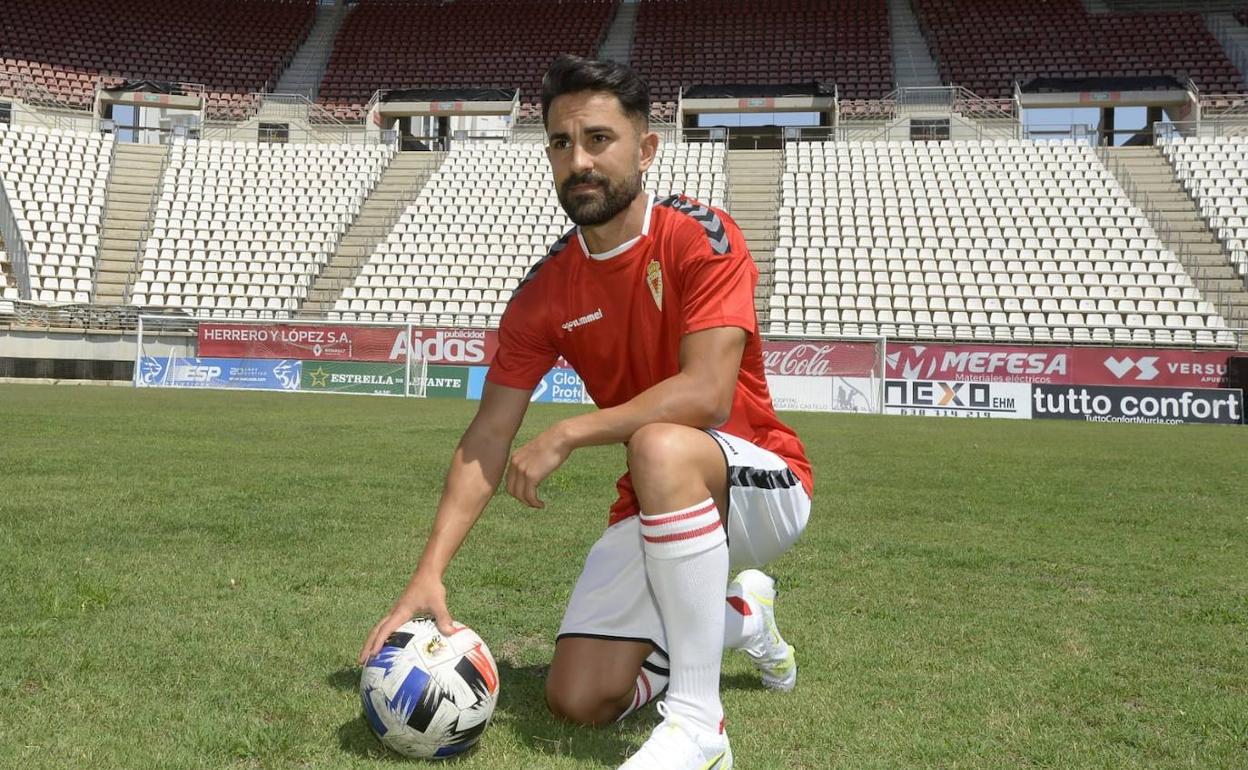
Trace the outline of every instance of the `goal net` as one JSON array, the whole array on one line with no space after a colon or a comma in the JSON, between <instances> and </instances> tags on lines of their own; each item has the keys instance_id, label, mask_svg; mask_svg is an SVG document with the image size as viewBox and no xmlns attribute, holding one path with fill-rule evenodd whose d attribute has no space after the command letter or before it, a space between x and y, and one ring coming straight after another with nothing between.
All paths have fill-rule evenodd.
<instances>
[{"instance_id":1,"label":"goal net","mask_svg":"<svg viewBox=\"0 0 1248 770\"><path fill-rule=\"evenodd\" d=\"M773 402L777 410L882 413L884 401L886 339L882 337L869 337L826 339L772 337L763 342L764 365Z\"/></svg>"}]
</instances>

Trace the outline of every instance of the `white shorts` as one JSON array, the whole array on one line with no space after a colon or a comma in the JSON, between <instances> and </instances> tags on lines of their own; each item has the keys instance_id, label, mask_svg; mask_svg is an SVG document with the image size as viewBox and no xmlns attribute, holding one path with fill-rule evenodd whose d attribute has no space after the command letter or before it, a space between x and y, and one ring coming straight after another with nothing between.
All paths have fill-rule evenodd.
<instances>
[{"instance_id":1,"label":"white shorts","mask_svg":"<svg viewBox=\"0 0 1248 770\"><path fill-rule=\"evenodd\" d=\"M729 486L727 531L731 571L766 565L789 549L799 538L806 526L812 501L792 471L781 457L744 439L714 430L707 431L720 445L727 461ZM633 515L608 528L590 550L566 611L557 637L585 637L649 642L666 653L666 637L656 603L646 576L639 518Z\"/></svg>"}]
</instances>

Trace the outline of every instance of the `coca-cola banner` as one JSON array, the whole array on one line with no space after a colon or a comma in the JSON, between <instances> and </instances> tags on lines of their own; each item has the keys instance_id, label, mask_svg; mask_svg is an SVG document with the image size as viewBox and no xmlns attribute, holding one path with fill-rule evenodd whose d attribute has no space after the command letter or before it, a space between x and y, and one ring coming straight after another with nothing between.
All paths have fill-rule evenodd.
<instances>
[{"instance_id":1,"label":"coca-cola banner","mask_svg":"<svg viewBox=\"0 0 1248 770\"><path fill-rule=\"evenodd\" d=\"M411 340L407 340L405 327L274 324L202 323L199 328L199 356L204 357L220 357L378 362L406 361L410 350L414 361L425 359L431 364L471 365L488 364L497 348L497 332L493 330L449 329L412 329Z\"/></svg>"},{"instance_id":2,"label":"coca-cola banner","mask_svg":"<svg viewBox=\"0 0 1248 770\"><path fill-rule=\"evenodd\" d=\"M794 341L790 340L764 340L762 344L765 371L767 375L814 377L844 376L853 377L870 376L876 367L877 344L868 342L839 342L823 340Z\"/></svg>"},{"instance_id":3,"label":"coca-cola banner","mask_svg":"<svg viewBox=\"0 0 1248 770\"><path fill-rule=\"evenodd\" d=\"M1147 385L1155 387L1225 387L1228 352L1173 349L1005 346L964 344L924 344L890 343L887 350L886 369L890 379L1094 385Z\"/></svg>"}]
</instances>

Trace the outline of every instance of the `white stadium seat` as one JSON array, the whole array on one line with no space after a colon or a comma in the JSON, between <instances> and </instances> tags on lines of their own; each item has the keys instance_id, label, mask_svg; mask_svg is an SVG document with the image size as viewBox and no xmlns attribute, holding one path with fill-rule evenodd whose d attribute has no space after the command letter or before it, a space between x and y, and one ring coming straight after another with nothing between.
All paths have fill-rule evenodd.
<instances>
[{"instance_id":1,"label":"white stadium seat","mask_svg":"<svg viewBox=\"0 0 1248 770\"><path fill-rule=\"evenodd\" d=\"M111 162L113 138L107 135L24 126L18 127L0 124L0 172L20 230L27 247L27 274L31 280L30 301L52 303L84 303L91 302L99 250L99 232ZM17 298L16 277L10 282L0 277L0 299L8 303Z\"/></svg>"},{"instance_id":2,"label":"white stadium seat","mask_svg":"<svg viewBox=\"0 0 1248 770\"><path fill-rule=\"evenodd\" d=\"M1032 342L1108 341L1150 342L1186 329L1225 329L1226 325L1209 303L1203 302L1189 277L1090 147L1070 142L954 142L942 143L798 142L786 149L775 265L775 293L797 300L785 308L801 307L808 297L839 297L840 317L822 317L822 334L847 335L884 327L896 337L911 326L881 312L905 309L914 313L913 337ZM801 313L770 314L770 331L787 332ZM1155 302L1164 298L1177 303L1169 313L1159 314ZM1001 309L1008 317L982 315L988 309Z\"/></svg>"},{"instance_id":3,"label":"white stadium seat","mask_svg":"<svg viewBox=\"0 0 1248 770\"><path fill-rule=\"evenodd\" d=\"M137 280L131 290L134 304L209 309L212 316L291 318L379 180L394 153L390 147L341 144L261 145L256 143L176 140L173 144ZM203 276L199 282L173 281L173 275L192 271Z\"/></svg>"},{"instance_id":4,"label":"white stadium seat","mask_svg":"<svg viewBox=\"0 0 1248 770\"><path fill-rule=\"evenodd\" d=\"M364 320L437 324L462 320L468 326L496 326L511 293L529 267L572 225L558 205L544 148L541 144L481 142L453 150L362 268L352 286L346 287L333 309L339 320ZM646 189L659 195L681 192L714 206L724 205L725 152L723 144L662 144L654 164L645 176Z\"/></svg>"}]
</instances>

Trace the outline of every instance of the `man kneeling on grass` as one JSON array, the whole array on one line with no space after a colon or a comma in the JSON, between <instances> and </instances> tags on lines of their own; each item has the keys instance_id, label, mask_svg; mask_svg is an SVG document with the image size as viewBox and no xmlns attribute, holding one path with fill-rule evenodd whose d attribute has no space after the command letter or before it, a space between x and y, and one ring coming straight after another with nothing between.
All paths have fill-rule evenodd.
<instances>
[{"instance_id":1,"label":"man kneeling on grass","mask_svg":"<svg viewBox=\"0 0 1248 770\"><path fill-rule=\"evenodd\" d=\"M647 84L626 66L561 56L543 78L542 104L554 183L561 204L576 226L559 239L519 284L500 323L498 350L488 373L479 409L454 454L430 538L406 590L368 636L359 660L378 652L388 635L418 612L431 615L445 634L451 630L442 575L506 472L507 491L523 503L541 509L538 486L579 447L625 443L628 469L619 480L608 528L588 554L559 631L546 692L549 709L565 720L592 725L611 724L667 692L658 709L665 719L623 767L629 770L725 770L733 765L719 693L722 649L744 650L770 688L789 691L796 682L795 650L782 639L774 619L774 581L757 569L745 569L729 584L730 568L763 566L790 548L806 527L813 488L811 466L795 433L777 418L767 389L753 301L757 271L739 228L726 214L678 194L656 199L643 191L642 176L655 160L660 138L650 130ZM533 389L561 355L577 370L598 409L557 423L507 457Z\"/></svg>"}]
</instances>

